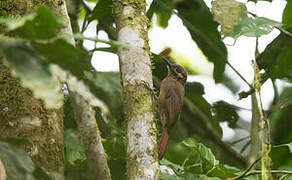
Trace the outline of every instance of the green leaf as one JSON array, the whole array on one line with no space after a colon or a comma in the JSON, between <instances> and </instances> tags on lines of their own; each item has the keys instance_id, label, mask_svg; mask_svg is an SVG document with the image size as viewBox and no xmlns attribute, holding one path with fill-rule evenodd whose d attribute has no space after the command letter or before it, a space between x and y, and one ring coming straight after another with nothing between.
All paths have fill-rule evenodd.
<instances>
[{"instance_id":1,"label":"green leaf","mask_svg":"<svg viewBox=\"0 0 292 180\"><path fill-rule=\"evenodd\" d=\"M169 167L175 170L176 171L183 171L184 170L184 166L183 168L182 166L169 161L165 159L162 159L160 162L161 165L164 165Z\"/></svg>"},{"instance_id":2,"label":"green leaf","mask_svg":"<svg viewBox=\"0 0 292 180\"><path fill-rule=\"evenodd\" d=\"M122 121L122 115L121 117L122 111L122 110L121 87L119 73L109 72L96 72L92 73L87 71L86 73L85 71L85 78L88 82L88 83L92 93L93 92L95 96L105 102L109 108L111 112L111 113L117 120Z\"/></svg>"},{"instance_id":3,"label":"green leaf","mask_svg":"<svg viewBox=\"0 0 292 180\"><path fill-rule=\"evenodd\" d=\"M204 88L201 84L196 82L191 82L193 83L187 83L185 87L185 102L186 106L183 109L182 115L183 119L185 119L191 122L191 124L195 124L197 130L203 132L196 132L200 134L205 134L204 138L205 137L211 136L210 135L207 130L202 131L202 129L204 129L208 128L208 130L213 132L213 136L214 135L218 136L218 138L222 138L222 130L218 121L213 118L212 113L211 111L212 107L206 100L203 96L204 92Z\"/></svg>"},{"instance_id":4,"label":"green leaf","mask_svg":"<svg viewBox=\"0 0 292 180\"><path fill-rule=\"evenodd\" d=\"M292 104L292 87L288 87L286 88L285 88L279 97L279 99L277 101L277 106L282 108L287 106L291 104Z\"/></svg>"},{"instance_id":5,"label":"green leaf","mask_svg":"<svg viewBox=\"0 0 292 180\"><path fill-rule=\"evenodd\" d=\"M214 14L214 20L220 24L221 26L221 34L223 34L225 36L229 36L230 34L233 30L235 23L241 18L243 18L247 16L247 10L245 4L243 3L238 2L234 0L215 0L217 1L212 1L212 11Z\"/></svg>"},{"instance_id":6,"label":"green leaf","mask_svg":"<svg viewBox=\"0 0 292 180\"><path fill-rule=\"evenodd\" d=\"M201 159L203 163L203 167L204 173L208 173L208 172L213 170L219 163L219 161L217 161L214 155L211 150L202 144L197 142L193 138L189 138L185 140L182 143L186 146L190 148L194 151L199 154L200 158Z\"/></svg>"},{"instance_id":7,"label":"green leaf","mask_svg":"<svg viewBox=\"0 0 292 180\"><path fill-rule=\"evenodd\" d=\"M55 37L57 33L57 28L62 25L64 26L66 24L60 19L56 18L50 9L46 7L42 6L40 7L39 7L35 13L21 17L22 18L9 18L5 19L1 18L0 22L4 23L8 26L8 30L13 30L22 37L30 39L49 39Z\"/></svg>"},{"instance_id":8,"label":"green leaf","mask_svg":"<svg viewBox=\"0 0 292 180\"><path fill-rule=\"evenodd\" d=\"M291 154L292 154L292 142L288 144L284 144L273 146L274 147L280 147L287 146Z\"/></svg>"},{"instance_id":9,"label":"green leaf","mask_svg":"<svg viewBox=\"0 0 292 180\"><path fill-rule=\"evenodd\" d=\"M120 136L109 139L108 139L104 141L103 142L104 147L107 153L109 159L114 160L122 160L126 158L126 142L124 137ZM119 151L116 150L119 149Z\"/></svg>"},{"instance_id":10,"label":"green leaf","mask_svg":"<svg viewBox=\"0 0 292 180\"><path fill-rule=\"evenodd\" d=\"M0 17L0 23L5 24L7 26L7 30L10 31L14 30L21 27L28 21L32 21L36 16L35 12L34 14L32 14L20 17L21 18L13 17L15 18L11 17Z\"/></svg>"},{"instance_id":11,"label":"green leaf","mask_svg":"<svg viewBox=\"0 0 292 180\"><path fill-rule=\"evenodd\" d=\"M280 109L277 109L271 114L270 119L271 132L272 142L276 143L277 144L291 144L292 140L292 134L291 130L292 126L291 116L292 108L292 104L285 106ZM290 167L292 166L292 162L291 151L289 151L289 148L272 148L271 155L271 156L273 163L274 168L278 168L283 167L285 166ZM292 91L291 87L285 87L280 95L280 96L284 97L287 95L291 93L286 91ZM282 93L287 94L284 96L282 94ZM279 100L281 99L280 97Z\"/></svg>"},{"instance_id":12,"label":"green leaf","mask_svg":"<svg viewBox=\"0 0 292 180\"><path fill-rule=\"evenodd\" d=\"M292 2L290 1L286 1L287 3L283 13L283 17L282 20L283 24L284 24L291 27L290 28L292 27Z\"/></svg>"},{"instance_id":13,"label":"green leaf","mask_svg":"<svg viewBox=\"0 0 292 180\"><path fill-rule=\"evenodd\" d=\"M222 180L220 178L216 177L209 177L205 175L201 175L200 178L202 180Z\"/></svg>"},{"instance_id":14,"label":"green leaf","mask_svg":"<svg viewBox=\"0 0 292 180\"><path fill-rule=\"evenodd\" d=\"M54 180L52 179L59 180L56 178L50 177L48 174L41 169L35 166L35 165L28 154L22 150L14 146L7 143L3 142L0 141L0 159L4 165L7 176L7 179L12 179L10 180L19 179L25 179L36 180L40 179L47 180Z\"/></svg>"},{"instance_id":15,"label":"green leaf","mask_svg":"<svg viewBox=\"0 0 292 180\"><path fill-rule=\"evenodd\" d=\"M220 122L227 122L229 127L233 128L237 127L237 121L239 118L239 117L236 111L236 108L230 104L224 101L216 101L213 106L215 115L215 120L219 121Z\"/></svg>"},{"instance_id":16,"label":"green leaf","mask_svg":"<svg viewBox=\"0 0 292 180\"><path fill-rule=\"evenodd\" d=\"M234 39L236 39L240 36L255 37L259 37L266 34L270 33L273 29L274 27L278 27L279 28L283 26L283 24L279 22L263 17L258 17L252 18L246 17L248 18L243 18L238 21L235 26L231 35Z\"/></svg>"},{"instance_id":17,"label":"green leaf","mask_svg":"<svg viewBox=\"0 0 292 180\"><path fill-rule=\"evenodd\" d=\"M265 70L265 74L269 77L273 79L278 78L287 78L292 81L292 61L289 60L292 58L292 38L282 33L278 36L278 37L271 42L262 53L258 56L256 60L260 68Z\"/></svg>"},{"instance_id":18,"label":"green leaf","mask_svg":"<svg viewBox=\"0 0 292 180\"><path fill-rule=\"evenodd\" d=\"M78 166L81 162L86 160L86 157L83 144L79 137L79 134L77 130L71 129L65 129L64 134L64 138L66 154L66 159L70 165L74 166Z\"/></svg>"},{"instance_id":19,"label":"green leaf","mask_svg":"<svg viewBox=\"0 0 292 180\"><path fill-rule=\"evenodd\" d=\"M37 52L42 55L46 59L48 63L53 63L59 65L61 68L70 72L74 75L80 79L84 79L84 71L89 70L90 64L90 58L88 54L85 50L75 47L64 40L63 39L59 39L52 42L43 43L39 42L32 42L32 45Z\"/></svg>"},{"instance_id":20,"label":"green leaf","mask_svg":"<svg viewBox=\"0 0 292 180\"><path fill-rule=\"evenodd\" d=\"M174 5L174 0L159 0L161 1L154 0L151 5L148 11L147 12L147 17L150 21L151 20L154 13L155 13L157 17L157 21L158 25L164 28L166 28L168 25L168 21L170 18L172 14L173 9L175 4ZM165 6L166 5L168 6Z\"/></svg>"},{"instance_id":21,"label":"green leaf","mask_svg":"<svg viewBox=\"0 0 292 180\"><path fill-rule=\"evenodd\" d=\"M92 12L88 19L89 23L93 21L93 20L97 20L98 21L97 30L104 30L111 36L111 33L108 32L114 32L113 21L114 23L112 11L113 4L112 0L99 0ZM111 37L109 38L111 39L115 39L115 37Z\"/></svg>"},{"instance_id":22,"label":"green leaf","mask_svg":"<svg viewBox=\"0 0 292 180\"><path fill-rule=\"evenodd\" d=\"M31 89L35 97L44 100L45 104L50 108L58 108L62 106L63 102L63 96L60 92L61 86L57 79L53 77L49 69L49 65L46 63L42 57L35 53L34 49L27 43L23 41L5 38L6 37L0 37L0 49L8 61L10 67L12 68L14 75L20 79L23 86L24 87Z\"/></svg>"},{"instance_id":23,"label":"green leaf","mask_svg":"<svg viewBox=\"0 0 292 180\"><path fill-rule=\"evenodd\" d=\"M204 54L210 61L214 63L214 67L213 76L216 82L218 82L222 80L223 73L225 69L225 65L227 60L227 52L226 48L224 44L221 40L221 36L217 30L218 24L213 21L213 17L211 13L208 8L203 1L184 0L176 4L176 8L178 11L178 15L181 19L186 27L189 31L193 39L201 50L202 50Z\"/></svg>"},{"instance_id":24,"label":"green leaf","mask_svg":"<svg viewBox=\"0 0 292 180\"><path fill-rule=\"evenodd\" d=\"M223 164L218 164L215 169L210 172L209 175L210 176L218 177L219 178L226 179L237 176L241 173L242 173L242 171L238 169L238 168Z\"/></svg>"},{"instance_id":25,"label":"green leaf","mask_svg":"<svg viewBox=\"0 0 292 180\"><path fill-rule=\"evenodd\" d=\"M259 1L266 1L271 2L273 0L247 0L250 1L257 3Z\"/></svg>"}]
</instances>

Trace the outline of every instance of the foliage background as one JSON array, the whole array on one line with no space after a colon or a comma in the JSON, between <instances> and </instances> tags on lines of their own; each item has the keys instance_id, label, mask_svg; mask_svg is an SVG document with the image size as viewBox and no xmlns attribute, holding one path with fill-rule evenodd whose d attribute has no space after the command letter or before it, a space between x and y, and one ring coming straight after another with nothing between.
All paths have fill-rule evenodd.
<instances>
[{"instance_id":1,"label":"foliage background","mask_svg":"<svg viewBox=\"0 0 292 180\"><path fill-rule=\"evenodd\" d=\"M77 43L76 48L66 42L63 36L58 36L56 32L58 27L64 26L61 19L54 16L51 11L43 7L33 14L17 19L0 19L1 23L6 25L11 34L17 33L22 35L18 38L0 37L0 50L7 59L10 66L21 80L23 85L33 91L35 96L44 100L48 106L59 106L62 100L56 93L56 80L50 66L53 63L72 74L88 86L91 92L108 107L109 112L100 106L95 107L97 120L104 140L103 144L106 151L111 172L113 179L125 179L126 167L126 153L125 124L123 120L120 78L118 72L100 72L92 71L91 60L95 51L101 51L116 53L119 44L116 40L112 15L112 0L96 0L81 1L68 1L70 15ZM180 120L172 133L165 157L160 163L170 168L167 173L162 173L161 179L225 179L241 174L247 164L243 157L248 154L250 137L240 137L227 141L222 140L223 130L220 124L225 123L232 129L249 132L250 121L247 116L241 116L242 108L226 102L224 97L220 97L217 102L210 102L205 96L218 96L214 94L205 94L205 88L203 84L196 81L187 83L185 101ZM242 35L254 37L259 37L270 32L274 28L279 28L281 32L262 52L256 55L256 60L260 68L264 70L263 77L273 82L273 102L267 106L267 115L271 123L271 144L278 146L272 148L271 154L272 162L272 169L279 169L292 170L292 123L291 119L292 105L292 90L291 86L292 74L292 41L291 36L292 18L291 1L287 1L283 14L282 23L267 20L257 21L257 18L239 22L230 36L236 38ZM212 77L215 82L221 84L228 91L232 92L235 100L240 92L248 90L244 82L234 82L233 76L223 71L228 65L228 55L226 45L222 41L222 36L218 31L218 23L213 20L214 16L203 0L190 0L176 1L162 0L152 2L147 12L147 17L152 21L155 14L159 26L166 28L170 17L174 14L180 19L204 55L206 59L214 64L214 69ZM69 98L65 98L64 108L65 118L66 167L65 171L66 179L85 179L89 178L86 158L83 146L80 140ZM24 168L22 162L29 164L25 171L13 170L11 165L10 172L17 172L20 177L24 172L33 178L40 176L55 179L56 175L48 175L33 164L27 156L7 144L3 144L0 151L13 161L12 155L17 154L20 167ZM184 65L190 75L200 75L200 71L192 66L186 57L173 51L160 53L173 61ZM152 58L155 87L158 92L159 82L166 74L166 68L158 54L153 53ZM83 36L91 23L96 25L95 37L90 38ZM90 41L94 43L94 47L90 50L82 46L85 41ZM97 38L99 33L105 33L109 36L109 40L103 41ZM12 144L17 144L15 140L4 140ZM94 3L94 8L88 7L88 2ZM240 147L235 141L242 138ZM245 179L259 179L256 175ZM244 112L250 114L250 108ZM97 61L104 61L101 56ZM149 28L154 25L149 22ZM238 150L233 152L232 147ZM289 35L282 30L288 31Z\"/></svg>"}]
</instances>

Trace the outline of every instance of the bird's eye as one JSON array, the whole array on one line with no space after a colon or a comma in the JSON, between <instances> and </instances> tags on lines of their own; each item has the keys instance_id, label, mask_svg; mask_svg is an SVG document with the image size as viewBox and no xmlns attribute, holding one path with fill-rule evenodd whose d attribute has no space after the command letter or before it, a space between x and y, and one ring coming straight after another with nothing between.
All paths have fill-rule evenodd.
<instances>
[{"instance_id":1,"label":"bird's eye","mask_svg":"<svg viewBox=\"0 0 292 180\"><path fill-rule=\"evenodd\" d=\"M181 69L179 68L177 68L176 71L177 73L181 73Z\"/></svg>"}]
</instances>

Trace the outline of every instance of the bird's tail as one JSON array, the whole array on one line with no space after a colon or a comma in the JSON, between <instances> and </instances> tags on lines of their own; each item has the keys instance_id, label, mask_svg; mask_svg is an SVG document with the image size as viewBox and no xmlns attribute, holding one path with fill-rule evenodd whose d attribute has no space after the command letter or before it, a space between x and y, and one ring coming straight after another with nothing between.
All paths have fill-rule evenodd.
<instances>
[{"instance_id":1,"label":"bird's tail","mask_svg":"<svg viewBox=\"0 0 292 180\"><path fill-rule=\"evenodd\" d=\"M169 137L168 132L166 128L164 128L162 134L160 141L159 155L159 159L161 160L166 150L167 145L168 143L168 139Z\"/></svg>"}]
</instances>

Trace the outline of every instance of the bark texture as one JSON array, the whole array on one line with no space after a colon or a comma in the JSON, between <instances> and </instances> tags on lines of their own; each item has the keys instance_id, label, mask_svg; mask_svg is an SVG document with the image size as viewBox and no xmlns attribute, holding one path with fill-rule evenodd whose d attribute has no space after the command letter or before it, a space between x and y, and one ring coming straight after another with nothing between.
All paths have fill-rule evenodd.
<instances>
[{"instance_id":1,"label":"bark texture","mask_svg":"<svg viewBox=\"0 0 292 180\"><path fill-rule=\"evenodd\" d=\"M30 143L23 145L23 149L27 151L31 156L35 163L44 168L50 172L57 172L62 174L64 169L64 155L63 132L63 109L47 109L42 101L34 98L30 90L21 87L19 79L17 79L12 76L8 67L3 64L3 58L0 54L0 126L1 138L11 137L20 138L26 138ZM52 9L59 15L65 17L67 16L64 8L65 2L62 0L6 0L4 1L0 1L0 16L4 17L11 16L22 16L31 12L39 6L42 5L46 5ZM3 28L1 28L0 33L5 33Z\"/></svg>"},{"instance_id":2,"label":"bark texture","mask_svg":"<svg viewBox=\"0 0 292 180\"><path fill-rule=\"evenodd\" d=\"M261 141L259 136L260 128L260 121L258 105L255 93L254 92L251 96L252 106L252 116L250 132L250 137L251 141L250 146L250 152L248 156L248 165L250 165L257 159L261 156Z\"/></svg>"},{"instance_id":3,"label":"bark texture","mask_svg":"<svg viewBox=\"0 0 292 180\"><path fill-rule=\"evenodd\" d=\"M159 179L159 169L156 137L157 133L155 122L152 97L150 92L143 83L144 81L152 88L153 86L148 42L147 27L147 19L145 15L145 10L146 4L144 0L115 0L114 5L115 21L116 21L118 36L118 41L129 45L128 46L120 47L118 51L120 65L121 79L123 90L123 94L125 118L127 122L127 137L128 141L127 152L127 169L128 179Z\"/></svg>"},{"instance_id":4,"label":"bark texture","mask_svg":"<svg viewBox=\"0 0 292 180\"><path fill-rule=\"evenodd\" d=\"M80 134L85 147L85 150L89 166L89 167L95 180L106 180L111 179L111 177L106 158L104 150L101 139L100 132L97 125L94 112L89 104L82 96L75 92L70 92L70 98L73 105L74 110L77 123Z\"/></svg>"}]
</instances>

